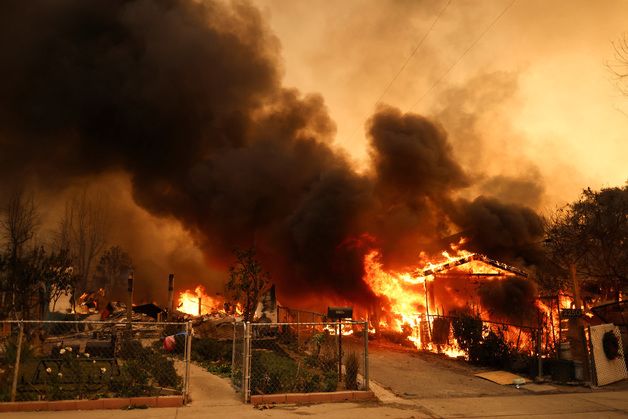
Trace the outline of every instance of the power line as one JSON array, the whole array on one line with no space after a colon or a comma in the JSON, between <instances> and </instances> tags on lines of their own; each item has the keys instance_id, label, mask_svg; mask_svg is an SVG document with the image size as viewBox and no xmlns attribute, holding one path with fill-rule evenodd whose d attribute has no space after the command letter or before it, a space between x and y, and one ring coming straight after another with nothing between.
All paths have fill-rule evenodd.
<instances>
[{"instance_id":1,"label":"power line","mask_svg":"<svg viewBox=\"0 0 628 419\"><path fill-rule=\"evenodd\" d=\"M414 109L428 94L446 78L449 74L464 58L468 54L470 50L474 48L478 43L490 30L506 13L514 4L517 0L512 0L501 12L500 14L496 16L493 20L475 40L470 45L463 53L448 69L435 83L433 83L429 89L411 106L410 110Z\"/></svg>"},{"instance_id":2,"label":"power line","mask_svg":"<svg viewBox=\"0 0 628 419\"><path fill-rule=\"evenodd\" d=\"M392 86L409 63L416 53L421 47L450 4L451 4L452 0L448 0L444 7L440 11L436 17L435 17L430 26L423 36L417 44L413 49L410 54L394 76L387 85L384 90L375 103L374 107L376 108L381 102ZM360 132L358 128L352 138Z\"/></svg>"},{"instance_id":3,"label":"power line","mask_svg":"<svg viewBox=\"0 0 628 419\"><path fill-rule=\"evenodd\" d=\"M423 44L432 31L436 24L449 6L453 0L448 0L444 7L440 11L438 15L436 16L428 30L426 31L421 39L415 47L389 83L375 103L375 107L380 104L385 95L387 94L393 84L407 66L413 57Z\"/></svg>"}]
</instances>

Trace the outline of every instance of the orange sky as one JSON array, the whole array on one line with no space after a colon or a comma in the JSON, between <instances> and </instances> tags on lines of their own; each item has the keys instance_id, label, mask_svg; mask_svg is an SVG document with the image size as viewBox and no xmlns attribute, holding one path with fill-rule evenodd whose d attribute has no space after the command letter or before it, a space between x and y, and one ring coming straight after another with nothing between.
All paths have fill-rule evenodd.
<instances>
[{"instance_id":1,"label":"orange sky","mask_svg":"<svg viewBox=\"0 0 628 419\"><path fill-rule=\"evenodd\" d=\"M511 0L471 1L452 0L424 42L382 99L385 104L435 117L445 126L457 151L469 170L474 171L480 166L485 175L501 174L540 177L547 191L538 209L547 211L576 198L582 188L622 185L628 178L628 97L622 96L607 65L615 60L612 44L628 30L628 1L565 1L517 0L439 84L435 84L500 13L511 4ZM337 143L362 164L368 155L363 127L377 100L448 1L376 0L311 1L255 0L281 41L286 85L322 94L337 125ZM471 142L469 134L482 138ZM473 119L472 128L463 116ZM475 155L468 148L480 147Z\"/></svg>"}]
</instances>

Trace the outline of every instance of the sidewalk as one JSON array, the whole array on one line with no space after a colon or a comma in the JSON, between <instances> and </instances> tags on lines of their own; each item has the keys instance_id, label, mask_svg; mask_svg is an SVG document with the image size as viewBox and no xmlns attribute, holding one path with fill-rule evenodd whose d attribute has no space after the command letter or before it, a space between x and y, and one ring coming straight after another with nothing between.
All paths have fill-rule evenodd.
<instances>
[{"instance_id":1,"label":"sidewalk","mask_svg":"<svg viewBox=\"0 0 628 419\"><path fill-rule=\"evenodd\" d=\"M209 401L193 402L189 406L180 408L142 409L123 411L28 412L10 414L12 419L83 419L87 416L91 419L176 419L228 418L232 419L257 418L301 418L305 416L335 419L357 418L362 419L372 419L385 417L396 418L489 418L498 417L503 419L514 418L613 418L628 417L628 391L615 392L531 395L462 398L410 400L403 404L381 403L341 403L310 405L289 405L277 406L267 409L256 409L249 405L232 403L220 398L215 405Z\"/></svg>"},{"instance_id":2,"label":"sidewalk","mask_svg":"<svg viewBox=\"0 0 628 419\"><path fill-rule=\"evenodd\" d=\"M397 419L424 418L549 418L613 418L628 417L628 390L609 392L600 392L538 395L526 393L500 396L405 399L396 396L374 383L372 389L381 401L360 403L334 403L306 405L280 405L262 409L243 404L233 390L228 381L208 373L196 365L191 365L191 404L180 408L160 408L125 410L106 410L47 412L20 412L0 414L0 419L112 419L194 419L217 418L241 419L248 418L300 418L304 416L335 419L360 419L393 418Z\"/></svg>"}]
</instances>

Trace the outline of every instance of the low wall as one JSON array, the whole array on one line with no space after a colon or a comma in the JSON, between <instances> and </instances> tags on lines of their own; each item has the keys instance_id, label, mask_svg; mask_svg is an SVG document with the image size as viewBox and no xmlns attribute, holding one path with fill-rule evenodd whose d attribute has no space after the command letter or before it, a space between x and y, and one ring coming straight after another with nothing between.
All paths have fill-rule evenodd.
<instances>
[{"instance_id":1,"label":"low wall","mask_svg":"<svg viewBox=\"0 0 628 419\"><path fill-rule=\"evenodd\" d=\"M183 396L177 396L138 397L126 398L107 398L92 400L70 400L48 401L30 401L10 402L0 403L0 412L37 411L87 410L106 409L120 409L131 406L162 407L178 407L183 406Z\"/></svg>"},{"instance_id":2,"label":"low wall","mask_svg":"<svg viewBox=\"0 0 628 419\"><path fill-rule=\"evenodd\" d=\"M297 404L308 403L324 403L344 401L360 401L374 399L375 397L373 391L340 391L336 392L324 392L302 393L275 394L263 395L251 395L251 404L255 405L264 404L293 403Z\"/></svg>"}]
</instances>

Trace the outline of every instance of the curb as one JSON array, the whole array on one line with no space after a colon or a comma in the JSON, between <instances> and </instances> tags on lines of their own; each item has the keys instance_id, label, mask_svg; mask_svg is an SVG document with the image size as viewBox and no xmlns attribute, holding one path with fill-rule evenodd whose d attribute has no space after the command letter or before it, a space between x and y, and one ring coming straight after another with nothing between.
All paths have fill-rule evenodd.
<instances>
[{"instance_id":1,"label":"curb","mask_svg":"<svg viewBox=\"0 0 628 419\"><path fill-rule=\"evenodd\" d=\"M71 400L49 401L38 401L6 402L0 403L0 413L5 412L40 411L59 411L82 410L113 409L121 409L134 406L151 407L179 407L183 406L183 396L156 396L154 397L111 398L107 398L92 400Z\"/></svg>"},{"instance_id":2,"label":"curb","mask_svg":"<svg viewBox=\"0 0 628 419\"><path fill-rule=\"evenodd\" d=\"M336 392L325 392L303 393L274 394L264 395L255 395L251 396L251 404L255 405L264 404L269 404L292 403L298 404L311 403L325 403L345 401L360 401L374 399L375 397L373 391L340 391Z\"/></svg>"}]
</instances>

